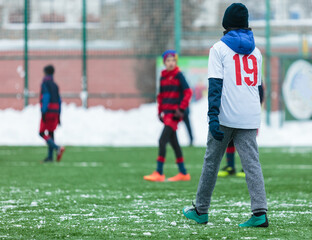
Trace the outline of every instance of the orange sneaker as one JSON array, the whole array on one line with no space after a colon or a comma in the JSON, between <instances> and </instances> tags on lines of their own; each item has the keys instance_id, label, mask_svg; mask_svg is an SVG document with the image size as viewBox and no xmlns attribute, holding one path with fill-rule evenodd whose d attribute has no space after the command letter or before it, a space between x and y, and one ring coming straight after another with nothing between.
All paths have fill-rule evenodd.
<instances>
[{"instance_id":1,"label":"orange sneaker","mask_svg":"<svg viewBox=\"0 0 312 240\"><path fill-rule=\"evenodd\" d=\"M177 181L190 181L191 179L191 178L190 174L185 174L179 173L175 176L170 178L168 178L168 181L174 182Z\"/></svg>"},{"instance_id":2,"label":"orange sneaker","mask_svg":"<svg viewBox=\"0 0 312 240\"><path fill-rule=\"evenodd\" d=\"M163 175L160 174L156 171L154 171L151 175L147 175L143 177L145 179L143 180L158 182L163 182L165 181L165 177L164 173Z\"/></svg>"}]
</instances>

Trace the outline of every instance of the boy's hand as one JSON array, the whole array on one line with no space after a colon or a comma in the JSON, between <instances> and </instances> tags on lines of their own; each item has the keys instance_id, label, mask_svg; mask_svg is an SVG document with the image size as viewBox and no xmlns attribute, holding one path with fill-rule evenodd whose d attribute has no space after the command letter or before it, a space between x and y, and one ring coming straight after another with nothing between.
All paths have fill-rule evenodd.
<instances>
[{"instance_id":1,"label":"boy's hand","mask_svg":"<svg viewBox=\"0 0 312 240\"><path fill-rule=\"evenodd\" d=\"M183 119L184 115L184 110L179 108L178 110L177 108L174 114L174 119L177 120Z\"/></svg>"},{"instance_id":2,"label":"boy's hand","mask_svg":"<svg viewBox=\"0 0 312 240\"><path fill-rule=\"evenodd\" d=\"M209 130L214 138L215 139L219 141L222 141L224 137L224 132L220 131L219 129L220 125L218 121L211 121L209 124Z\"/></svg>"},{"instance_id":3,"label":"boy's hand","mask_svg":"<svg viewBox=\"0 0 312 240\"><path fill-rule=\"evenodd\" d=\"M42 114L42 121L45 122L46 118L45 120L45 115L47 114L43 113Z\"/></svg>"}]
</instances>

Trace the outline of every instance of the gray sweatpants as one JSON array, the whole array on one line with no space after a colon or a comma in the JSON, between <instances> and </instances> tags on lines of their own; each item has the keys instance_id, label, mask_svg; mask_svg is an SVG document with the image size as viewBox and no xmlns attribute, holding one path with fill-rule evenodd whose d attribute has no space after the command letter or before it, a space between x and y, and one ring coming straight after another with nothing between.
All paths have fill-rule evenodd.
<instances>
[{"instance_id":1,"label":"gray sweatpants","mask_svg":"<svg viewBox=\"0 0 312 240\"><path fill-rule=\"evenodd\" d=\"M241 129L229 128L224 126L220 126L220 130L224 132L224 138L221 142L214 139L210 132L208 133L207 148L206 150L202 172L199 182L196 199L196 207L199 213L207 213L210 206L211 198L215 185L220 164L229 142L233 139L235 146L240 157L243 169L246 175L246 181L251 200L251 211L254 213L267 211L267 205L266 196L262 171L259 159L258 146L256 141L257 129Z\"/></svg>"}]
</instances>

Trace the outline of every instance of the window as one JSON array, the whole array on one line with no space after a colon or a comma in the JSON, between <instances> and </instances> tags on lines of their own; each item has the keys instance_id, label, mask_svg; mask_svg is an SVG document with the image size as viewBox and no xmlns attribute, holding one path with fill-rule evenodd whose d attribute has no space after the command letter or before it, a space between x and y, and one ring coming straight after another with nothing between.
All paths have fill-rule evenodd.
<instances>
[{"instance_id":1,"label":"window","mask_svg":"<svg viewBox=\"0 0 312 240\"><path fill-rule=\"evenodd\" d=\"M60 26L65 27L69 27L80 26L82 21L82 0L29 0L29 27L33 28L39 27L42 28L50 26L55 23L55 27ZM18 0L11 0L3 2L4 16L4 25L9 26L24 25L24 1ZM93 0L91 1L87 1L87 23L99 23L101 18L101 0Z\"/></svg>"}]
</instances>

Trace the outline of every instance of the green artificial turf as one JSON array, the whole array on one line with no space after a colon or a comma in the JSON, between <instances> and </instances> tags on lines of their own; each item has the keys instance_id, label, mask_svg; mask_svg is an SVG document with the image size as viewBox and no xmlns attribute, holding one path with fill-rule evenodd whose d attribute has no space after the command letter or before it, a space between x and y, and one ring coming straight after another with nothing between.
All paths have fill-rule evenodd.
<instances>
[{"instance_id":1,"label":"green artificial turf","mask_svg":"<svg viewBox=\"0 0 312 240\"><path fill-rule=\"evenodd\" d=\"M195 196L202 165L205 148L183 148L187 168L192 177L191 182L169 182L157 183L144 181L142 176L154 172L156 162L157 148L67 147L61 163L40 164L40 160L44 158L47 151L45 147L0 147L0 239L167 239L312 239L312 148L260 148L260 157L264 173L269 209L268 215L270 226L266 229L254 229L239 228L238 224L247 220L250 216L250 201L245 180L237 177L219 178L212 198L208 225L198 225L182 216L182 207L190 205ZM171 177L177 173L172 150L168 148L168 155L164 170L167 177ZM237 167L240 171L240 163L237 156Z\"/></svg>"}]
</instances>

